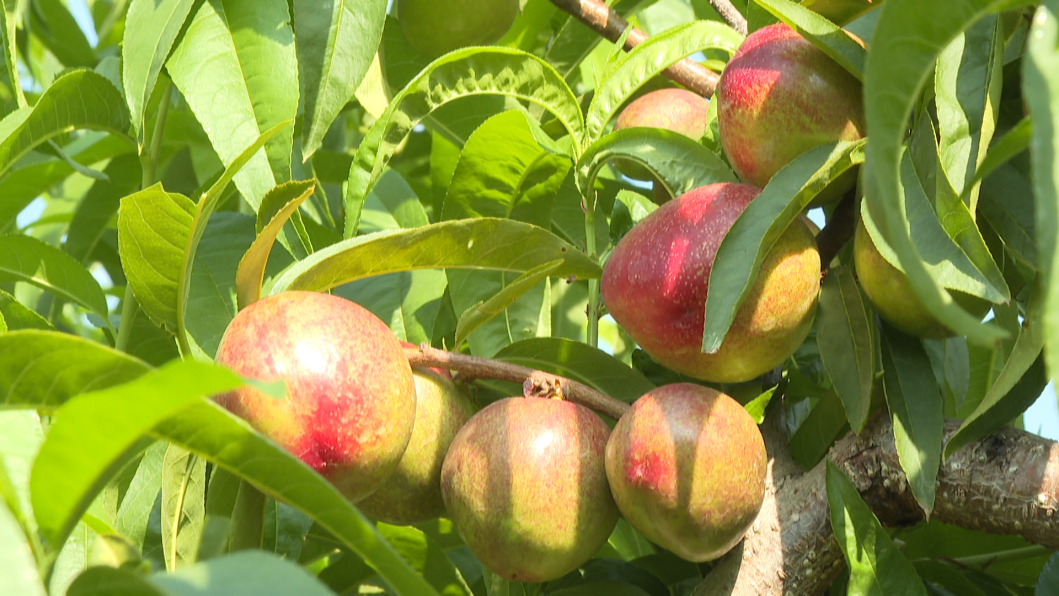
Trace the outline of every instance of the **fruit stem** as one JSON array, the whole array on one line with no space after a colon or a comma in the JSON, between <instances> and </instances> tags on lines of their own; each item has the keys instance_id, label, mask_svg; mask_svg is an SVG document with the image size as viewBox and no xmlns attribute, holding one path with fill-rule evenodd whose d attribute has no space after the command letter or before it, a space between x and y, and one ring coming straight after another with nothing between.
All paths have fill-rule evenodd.
<instances>
[{"instance_id":1,"label":"fruit stem","mask_svg":"<svg viewBox=\"0 0 1059 596\"><path fill-rule=\"evenodd\" d=\"M587 343L593 347L598 347L598 330L600 283L598 279L588 279L588 305L587 316L588 320ZM589 202L587 196L582 199L586 205L585 220L585 227L586 239L585 244L587 256L593 260L596 256L595 217L595 201ZM586 192L593 193L593 189L589 188Z\"/></svg>"},{"instance_id":2,"label":"fruit stem","mask_svg":"<svg viewBox=\"0 0 1059 596\"><path fill-rule=\"evenodd\" d=\"M412 367L427 367L454 370L471 377L493 379L522 383L525 397L557 397L589 408L601 415L617 420L629 409L629 405L614 399L592 388L573 380L530 368L487 358L456 353L436 349L425 343L417 347L405 348L405 355Z\"/></svg>"},{"instance_id":3,"label":"fruit stem","mask_svg":"<svg viewBox=\"0 0 1059 596\"><path fill-rule=\"evenodd\" d=\"M627 21L599 0L550 0L553 4L569 14L609 41L617 42L629 26ZM663 74L692 91L707 98L713 97L720 76L698 62L685 58L665 70ZM624 48L630 50L647 39L648 35L639 28L633 28L625 39ZM727 0L711 0L711 4L718 2L727 2ZM746 34L745 19L742 34ZM736 9L735 14L741 16Z\"/></svg>"}]
</instances>

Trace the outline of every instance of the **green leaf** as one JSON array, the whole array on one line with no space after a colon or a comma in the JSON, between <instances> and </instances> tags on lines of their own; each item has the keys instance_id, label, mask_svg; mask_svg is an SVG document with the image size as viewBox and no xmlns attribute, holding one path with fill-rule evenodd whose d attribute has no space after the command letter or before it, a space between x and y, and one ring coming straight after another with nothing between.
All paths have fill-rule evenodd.
<instances>
[{"instance_id":1,"label":"green leaf","mask_svg":"<svg viewBox=\"0 0 1059 596\"><path fill-rule=\"evenodd\" d=\"M1059 554L1053 554L1042 571L1035 592L1036 596L1047 596L1050 594L1059 593Z\"/></svg>"},{"instance_id":2,"label":"green leaf","mask_svg":"<svg viewBox=\"0 0 1059 596\"><path fill-rule=\"evenodd\" d=\"M830 271L824 281L820 294L817 318L817 342L823 364L841 401L851 427L856 433L863 429L870 409L876 358L873 336L875 328L874 311L862 294L850 267L841 267Z\"/></svg>"},{"instance_id":3,"label":"green leaf","mask_svg":"<svg viewBox=\"0 0 1059 596\"><path fill-rule=\"evenodd\" d=\"M953 241L941 223L922 187L911 160L907 153L902 161L901 190L905 215L902 219L902 226L915 239L914 244L917 251L925 261L916 265L925 268L932 282L943 288L958 290L998 304L1011 298L1006 283L998 288L989 277L982 273L960 245ZM906 263L900 261L896 246L882 231L878 214L872 211L868 200L861 204L861 219L874 244L885 260L907 274ZM976 235L977 231L972 221L969 227L953 228L954 232ZM986 247L986 254L978 258L993 261ZM970 247L973 243L967 238L961 237ZM948 205L956 209L961 209L949 201ZM1006 333L993 325L997 333ZM1003 282L1002 275L998 282Z\"/></svg>"},{"instance_id":4,"label":"green leaf","mask_svg":"<svg viewBox=\"0 0 1059 596\"><path fill-rule=\"evenodd\" d=\"M166 65L168 72L208 136L221 161L230 169L243 158L246 147L255 145L260 137L268 136L264 155L253 154L243 168L236 168L236 187L256 212L266 192L277 184L290 179L293 132L282 125L296 118L299 100L298 65L287 2L283 0L209 0L204 2L192 18Z\"/></svg>"},{"instance_id":5,"label":"green leaf","mask_svg":"<svg viewBox=\"0 0 1059 596\"><path fill-rule=\"evenodd\" d=\"M734 53L743 40L739 34L724 24L714 21L697 21L675 27L659 34L651 36L632 50L618 58L604 75L586 113L585 128L582 144L586 146L592 144L601 137L604 129L624 103L646 82L686 56L706 50L723 50L730 55Z\"/></svg>"},{"instance_id":6,"label":"green leaf","mask_svg":"<svg viewBox=\"0 0 1059 596\"><path fill-rule=\"evenodd\" d=\"M1017 340L1003 367L985 396L945 447L945 457L950 456L964 446L988 435L1018 416L1036 401L1048 381L1040 355L1045 343L1042 325L1043 295L1039 285L1035 283Z\"/></svg>"},{"instance_id":7,"label":"green leaf","mask_svg":"<svg viewBox=\"0 0 1059 596\"><path fill-rule=\"evenodd\" d=\"M67 67L94 67L98 60L83 31L61 0L36 0L33 10L26 11L33 28L34 36Z\"/></svg>"},{"instance_id":8,"label":"green leaf","mask_svg":"<svg viewBox=\"0 0 1059 596\"><path fill-rule=\"evenodd\" d=\"M80 396L61 407L34 464L31 481L33 507L43 541L53 549L61 546L77 522L109 478L124 462L124 455L134 448L142 436L171 415L201 397L233 389L242 385L243 381L229 371L192 361L173 363L125 384Z\"/></svg>"},{"instance_id":9,"label":"green leaf","mask_svg":"<svg viewBox=\"0 0 1059 596\"><path fill-rule=\"evenodd\" d=\"M595 192L591 192L598 174L611 160L619 157L640 163L652 171L672 196L677 196L692 189L718 182L737 182L734 173L719 157L699 143L679 133L656 128L630 128L613 132L601 138L586 149L576 167L578 187L589 202L589 208L595 209Z\"/></svg>"},{"instance_id":10,"label":"green leaf","mask_svg":"<svg viewBox=\"0 0 1059 596\"><path fill-rule=\"evenodd\" d=\"M577 143L581 137L583 124L579 106L572 92L555 70L541 59L518 50L495 47L457 50L436 60L396 95L384 114L377 120L360 144L350 172L345 198L346 211L345 238L352 238L358 231L360 213L367 195L398 146L417 124L432 111L453 100L471 95L501 95L513 97L538 105L554 114L573 140L575 156L579 152Z\"/></svg>"},{"instance_id":11,"label":"green leaf","mask_svg":"<svg viewBox=\"0 0 1059 596\"><path fill-rule=\"evenodd\" d=\"M312 195L316 187L315 180L288 182L270 190L263 200L258 222L258 236L239 262L236 277L238 304L240 310L260 298L261 288L272 247L284 225L305 199ZM263 226L260 215L266 212L274 213Z\"/></svg>"},{"instance_id":12,"label":"green leaf","mask_svg":"<svg viewBox=\"0 0 1059 596\"><path fill-rule=\"evenodd\" d=\"M498 352L493 358L509 363L516 364L562 376L578 381L620 401L631 402L654 388L653 384L641 373L603 351L580 342L556 338L534 338L511 344Z\"/></svg>"},{"instance_id":13,"label":"green leaf","mask_svg":"<svg viewBox=\"0 0 1059 596\"><path fill-rule=\"evenodd\" d=\"M10 87L14 92L18 107L23 108L28 105L23 91L17 66L18 52L18 47L16 43L17 30L20 19L18 13L19 3L5 0L0 13L0 24L2 24L3 47L6 70Z\"/></svg>"},{"instance_id":14,"label":"green leaf","mask_svg":"<svg viewBox=\"0 0 1059 596\"><path fill-rule=\"evenodd\" d=\"M47 331L27 331L8 332L0 336L0 408L32 408L54 411L72 396L88 391L95 391L130 381L141 376L150 369L145 363L115 350L73 335Z\"/></svg>"},{"instance_id":15,"label":"green leaf","mask_svg":"<svg viewBox=\"0 0 1059 596\"><path fill-rule=\"evenodd\" d=\"M21 235L2 235L0 239L0 275L10 280L29 283L50 292L56 296L80 305L104 319L108 320L109 309L103 292L98 282L82 265L60 250L33 237Z\"/></svg>"},{"instance_id":16,"label":"green leaf","mask_svg":"<svg viewBox=\"0 0 1059 596\"><path fill-rule=\"evenodd\" d=\"M206 461L180 447L169 445L163 462L161 491L162 501L162 536L167 570L171 572L177 569L194 563L204 525L205 511Z\"/></svg>"},{"instance_id":17,"label":"green leaf","mask_svg":"<svg viewBox=\"0 0 1059 596\"><path fill-rule=\"evenodd\" d=\"M24 329L53 330L52 325L43 317L20 303L9 293L0 290L0 316L3 320L7 331L15 331Z\"/></svg>"},{"instance_id":18,"label":"green leaf","mask_svg":"<svg viewBox=\"0 0 1059 596\"><path fill-rule=\"evenodd\" d=\"M792 457L806 470L812 469L826 455L833 443L848 431L846 416L841 400L833 388L824 393L796 430L789 441Z\"/></svg>"},{"instance_id":19,"label":"green leaf","mask_svg":"<svg viewBox=\"0 0 1059 596\"><path fill-rule=\"evenodd\" d=\"M879 18L865 69L865 101L867 126L870 131L867 153L871 156L864 171L866 186L865 200L881 232L891 245L916 294L930 314L946 326L975 343L990 344L1004 338L1005 332L994 325L984 324L955 304L950 295L932 279L908 231L901 187L902 142L905 136L906 122L941 52L949 42L983 16L1004 4L1006 0L888 0Z\"/></svg>"},{"instance_id":20,"label":"green leaf","mask_svg":"<svg viewBox=\"0 0 1059 596\"><path fill-rule=\"evenodd\" d=\"M161 490L164 458L169 446L165 441L157 441L146 450L137 467L136 471L125 492L117 511L115 528L140 552L144 552L144 544L148 529L150 515Z\"/></svg>"},{"instance_id":21,"label":"green leaf","mask_svg":"<svg viewBox=\"0 0 1059 596\"><path fill-rule=\"evenodd\" d=\"M0 122L0 175L7 173L14 163L35 147L58 135L81 129L103 130L127 141L133 150L137 145L126 135L130 124L127 108L119 90L105 77L89 70L74 70L56 78L32 108L22 108L11 113Z\"/></svg>"},{"instance_id":22,"label":"green leaf","mask_svg":"<svg viewBox=\"0 0 1059 596\"><path fill-rule=\"evenodd\" d=\"M143 135L146 107L164 63L193 5L195 0L131 0L126 16L122 42L122 79L134 129Z\"/></svg>"},{"instance_id":23,"label":"green leaf","mask_svg":"<svg viewBox=\"0 0 1059 596\"><path fill-rule=\"evenodd\" d=\"M435 593L430 587L382 538L369 521L358 511L328 482L291 454L253 430L245 423L208 400L199 400L155 427L155 434L190 450L254 483L265 494L294 506L307 514L375 568L399 594L417 595Z\"/></svg>"},{"instance_id":24,"label":"green leaf","mask_svg":"<svg viewBox=\"0 0 1059 596\"><path fill-rule=\"evenodd\" d=\"M819 192L852 167L864 161L864 141L825 144L805 152L774 175L762 192L747 207L732 226L718 248L708 283L711 290L707 296L705 310L705 327L702 352L715 353L719 348L741 304L752 287L762 262L776 241Z\"/></svg>"},{"instance_id":25,"label":"green leaf","mask_svg":"<svg viewBox=\"0 0 1059 596\"><path fill-rule=\"evenodd\" d=\"M462 313L457 323L454 348L458 348L472 332L486 322L502 313L521 296L554 273L560 267L565 263L561 260L554 260L529 270L507 285L500 291L487 300L481 302Z\"/></svg>"},{"instance_id":26,"label":"green leaf","mask_svg":"<svg viewBox=\"0 0 1059 596\"><path fill-rule=\"evenodd\" d=\"M0 498L0 593L24 596L45 596L45 590L40 578L34 558L26 537L4 499ZM0 473L3 473L3 465L0 461Z\"/></svg>"},{"instance_id":27,"label":"green leaf","mask_svg":"<svg viewBox=\"0 0 1059 596\"><path fill-rule=\"evenodd\" d=\"M838 467L828 460L826 475L826 487L833 531L850 569L848 592L852 594L876 596L899 594L910 596L926 596L927 592L912 566L892 541L889 535L861 498L854 485Z\"/></svg>"},{"instance_id":28,"label":"green leaf","mask_svg":"<svg viewBox=\"0 0 1059 596\"><path fill-rule=\"evenodd\" d=\"M610 241L616 245L624 235L630 231L641 220L658 208L657 205L642 195L631 191L623 190L616 195L610 219Z\"/></svg>"},{"instance_id":29,"label":"green leaf","mask_svg":"<svg viewBox=\"0 0 1059 596\"><path fill-rule=\"evenodd\" d=\"M1027 115L990 147L975 171L961 198L964 202L968 202L970 190L1004 164L1027 149L1028 149L1033 136L1033 120Z\"/></svg>"},{"instance_id":30,"label":"green leaf","mask_svg":"<svg viewBox=\"0 0 1059 596\"><path fill-rule=\"evenodd\" d=\"M234 159L221 176L202 197L197 205L182 254L182 263L179 269L175 304L176 334L185 354L190 352L187 336L187 315L190 298L193 274L197 252L211 216L219 205L229 182L251 161L258 150L281 131L289 126L291 122L283 122L262 134L249 146L245 148L239 156ZM231 275L231 280L235 280L235 275Z\"/></svg>"},{"instance_id":31,"label":"green leaf","mask_svg":"<svg viewBox=\"0 0 1059 596\"><path fill-rule=\"evenodd\" d=\"M85 263L119 208L121 198L139 190L142 182L142 175L139 158L133 153L118 156L110 161L102 172L108 177L107 181L95 181L80 201L70 223L63 250L77 261Z\"/></svg>"},{"instance_id":32,"label":"green leaf","mask_svg":"<svg viewBox=\"0 0 1059 596\"><path fill-rule=\"evenodd\" d=\"M296 39L307 125L303 127L302 154L306 160L315 153L335 118L352 97L368 70L381 41L387 6L387 0L339 0L321 3L315 0L295 0L293 4Z\"/></svg>"},{"instance_id":33,"label":"green leaf","mask_svg":"<svg viewBox=\"0 0 1059 596\"><path fill-rule=\"evenodd\" d=\"M177 306L178 284L184 262L184 251L190 236L195 214L195 204L183 195L165 192L160 183L122 199L118 217L118 243L124 272L140 306L151 319L173 331L177 329Z\"/></svg>"},{"instance_id":34,"label":"green leaf","mask_svg":"<svg viewBox=\"0 0 1059 596\"><path fill-rule=\"evenodd\" d=\"M601 273L600 267L582 253L549 232L531 225L509 220L481 218L470 220L454 220L408 230L386 231L346 240L317 252L292 266L275 281L272 294L290 290L323 291L354 280L379 274L419 269L446 268L508 271L520 274L540 265L561 258L565 264L555 272L556 277L598 278Z\"/></svg>"},{"instance_id":35,"label":"green leaf","mask_svg":"<svg viewBox=\"0 0 1059 596\"><path fill-rule=\"evenodd\" d=\"M1003 79L1004 35L1001 19L994 14L982 19L957 36L944 50L938 59L935 80L935 93L940 135L939 154L944 173L958 195L965 196L972 212L977 204L978 190L970 184L978 165L986 156L996 125Z\"/></svg>"},{"instance_id":36,"label":"green leaf","mask_svg":"<svg viewBox=\"0 0 1059 596\"><path fill-rule=\"evenodd\" d=\"M1056 237L1059 232L1059 2L1048 0L1037 11L1027 41L1027 50L1023 64L1023 95L1034 122L1030 149L1036 210L1037 244L1039 248L1040 282L1045 291L1043 311L1044 337L1056 337L1059 332L1059 284L1055 283L1055 269L1059 247ZM1051 343L1045 349L1046 368L1054 375L1059 369L1059 347Z\"/></svg>"},{"instance_id":37,"label":"green leaf","mask_svg":"<svg viewBox=\"0 0 1059 596\"><path fill-rule=\"evenodd\" d=\"M806 7L787 0L753 0L828 55L859 80L863 80L864 76L863 72L867 53L865 49L847 33L831 21Z\"/></svg>"},{"instance_id":38,"label":"green leaf","mask_svg":"<svg viewBox=\"0 0 1059 596\"><path fill-rule=\"evenodd\" d=\"M971 209L961 199L950 183L936 139L932 118L923 114L911 141L910 152L912 162L928 198L932 201L937 218L945 232L956 244L980 275L985 278L990 286L998 291L1002 302L1010 301L1010 293L1003 275L990 252L977 226ZM906 194L906 205L915 200ZM923 242L917 236L917 246ZM974 193L975 205L978 193ZM913 190L915 196L919 191Z\"/></svg>"},{"instance_id":39,"label":"green leaf","mask_svg":"<svg viewBox=\"0 0 1059 596\"><path fill-rule=\"evenodd\" d=\"M463 595L471 596L472 592L455 566L443 550L420 530L407 526L403 527L379 523L377 527L380 533L411 565L425 579L441 594Z\"/></svg>"},{"instance_id":40,"label":"green leaf","mask_svg":"<svg viewBox=\"0 0 1059 596\"><path fill-rule=\"evenodd\" d=\"M76 578L69 588L67 596L111 596L119 594L123 596L171 596L159 588L151 584L149 579L136 571L102 566L88 568Z\"/></svg>"},{"instance_id":41,"label":"green leaf","mask_svg":"<svg viewBox=\"0 0 1059 596\"><path fill-rule=\"evenodd\" d=\"M882 341L883 380L887 404L891 415L899 460L918 504L928 517L934 506L935 486L941 458L943 425L943 403L928 357L919 340L883 324Z\"/></svg>"},{"instance_id":42,"label":"green leaf","mask_svg":"<svg viewBox=\"0 0 1059 596\"><path fill-rule=\"evenodd\" d=\"M263 552L244 552L207 561L181 569L174 573L156 575L149 579L166 596L230 596L236 594L297 594L301 596L334 596L331 592L308 571L294 563Z\"/></svg>"},{"instance_id":43,"label":"green leaf","mask_svg":"<svg viewBox=\"0 0 1059 596\"><path fill-rule=\"evenodd\" d=\"M264 517L268 498L247 480L241 480L232 512L229 534L228 550L232 552L253 549L261 549L263 545Z\"/></svg>"}]
</instances>

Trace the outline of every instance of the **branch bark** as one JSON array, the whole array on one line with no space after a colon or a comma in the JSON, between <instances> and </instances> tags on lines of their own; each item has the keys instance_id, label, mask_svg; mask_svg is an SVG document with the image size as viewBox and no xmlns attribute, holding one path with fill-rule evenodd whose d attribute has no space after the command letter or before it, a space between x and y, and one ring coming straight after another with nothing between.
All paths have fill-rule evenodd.
<instances>
[{"instance_id":1,"label":"branch bark","mask_svg":"<svg viewBox=\"0 0 1059 596\"><path fill-rule=\"evenodd\" d=\"M617 42L629 25L625 19L598 0L551 0L556 6L569 14L609 41ZM713 97L720 76L704 66L692 60L686 58L663 71L666 76L690 90L707 98ZM638 28L633 28L626 38L624 46L626 50L630 50L647 39L648 35ZM720 3L728 0L712 0Z\"/></svg>"},{"instance_id":2,"label":"branch bark","mask_svg":"<svg viewBox=\"0 0 1059 596\"><path fill-rule=\"evenodd\" d=\"M747 20L729 0L709 0L711 5L728 25L744 36L748 34L748 24Z\"/></svg>"},{"instance_id":3,"label":"branch bark","mask_svg":"<svg viewBox=\"0 0 1059 596\"><path fill-rule=\"evenodd\" d=\"M806 474L792 467L781 428L774 427L762 429L772 460L765 502L744 543L722 558L693 594L697 596L766 596L818 594L830 585L845 562L831 531L823 461ZM1014 534L1051 549L1059 549L1059 444L1009 427L966 447L948 459L939 472L936 501L932 518L959 526L1000 534ZM915 524L923 518L900 468L889 418L878 415L859 436L851 433L832 447L829 456L850 478L884 526ZM946 421L945 441L957 431L959 421Z\"/></svg>"}]
</instances>

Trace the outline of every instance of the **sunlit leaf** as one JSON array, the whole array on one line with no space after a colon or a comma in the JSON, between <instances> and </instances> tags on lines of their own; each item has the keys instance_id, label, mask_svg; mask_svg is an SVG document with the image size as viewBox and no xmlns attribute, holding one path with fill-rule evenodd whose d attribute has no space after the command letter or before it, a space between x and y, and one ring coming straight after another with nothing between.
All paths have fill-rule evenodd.
<instances>
[{"instance_id":1,"label":"sunlit leaf","mask_svg":"<svg viewBox=\"0 0 1059 596\"><path fill-rule=\"evenodd\" d=\"M163 460L161 489L162 507L162 538L167 570L172 571L195 562L204 523L205 511L206 461L182 448L170 445Z\"/></svg>"},{"instance_id":2,"label":"sunlit leaf","mask_svg":"<svg viewBox=\"0 0 1059 596\"><path fill-rule=\"evenodd\" d=\"M131 0L127 12L122 43L122 80L131 116L132 125L139 134L143 133L146 106L164 63L193 5L195 0Z\"/></svg>"},{"instance_id":3,"label":"sunlit leaf","mask_svg":"<svg viewBox=\"0 0 1059 596\"><path fill-rule=\"evenodd\" d=\"M259 229L257 238L239 262L236 280L238 291L238 307L244 308L255 301L260 297L261 287L272 246L285 224L305 199L315 191L316 183L310 180L290 182L275 188L266 195L262 203L262 211L270 210L269 206L274 201L278 208L264 226Z\"/></svg>"}]
</instances>

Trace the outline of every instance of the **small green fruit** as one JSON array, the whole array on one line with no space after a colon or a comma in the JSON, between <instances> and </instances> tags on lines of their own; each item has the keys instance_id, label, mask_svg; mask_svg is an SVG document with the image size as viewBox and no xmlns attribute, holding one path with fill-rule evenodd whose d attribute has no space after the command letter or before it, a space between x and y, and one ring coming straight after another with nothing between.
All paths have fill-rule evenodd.
<instances>
[{"instance_id":1,"label":"small green fruit","mask_svg":"<svg viewBox=\"0 0 1059 596\"><path fill-rule=\"evenodd\" d=\"M669 88L650 92L633 101L619 114L614 127L615 131L635 127L658 128L680 133L696 141L702 138L707 126L708 100L690 91L674 88ZM630 178L647 181L653 180L653 174L640 164L626 160L616 160L615 165L621 173Z\"/></svg>"},{"instance_id":2,"label":"small green fruit","mask_svg":"<svg viewBox=\"0 0 1059 596\"><path fill-rule=\"evenodd\" d=\"M926 338L942 339L954 336L954 332L945 326L930 314L916 295L906 274L887 262L872 240L863 222L859 221L854 238L854 263L860 285L882 318L896 328L910 335ZM980 318L984 317L991 307L989 301L961 292L949 290L953 299L968 312Z\"/></svg>"},{"instance_id":3,"label":"small green fruit","mask_svg":"<svg viewBox=\"0 0 1059 596\"><path fill-rule=\"evenodd\" d=\"M756 424L740 404L723 393L694 384L674 384L657 388L639 398L617 424L607 445L606 469L612 492L622 514L629 523L651 541L690 561L697 562L713 560L728 552L743 537L763 504L767 463L765 445Z\"/></svg>"},{"instance_id":4,"label":"small green fruit","mask_svg":"<svg viewBox=\"0 0 1059 596\"><path fill-rule=\"evenodd\" d=\"M245 377L265 381L285 381L287 396L278 400L247 386L218 397L217 401L331 481L350 501L357 502L376 490L395 469L411 436L415 415L415 389L409 364L396 337L380 319L355 303L332 295L308 292L288 292L261 299L240 311L226 329L217 351L216 362Z\"/></svg>"},{"instance_id":5,"label":"small green fruit","mask_svg":"<svg viewBox=\"0 0 1059 596\"><path fill-rule=\"evenodd\" d=\"M412 368L417 400L415 421L411 438L397 468L382 487L357 505L362 512L373 519L396 525L407 525L436 518L445 514L440 481L442 464L450 445L458 432L474 413L474 407L466 393L454 383L446 370Z\"/></svg>"},{"instance_id":6,"label":"small green fruit","mask_svg":"<svg viewBox=\"0 0 1059 596\"><path fill-rule=\"evenodd\" d=\"M462 47L491 45L504 36L518 14L519 0L397 0L398 19L405 36L409 42L418 52L432 59Z\"/></svg>"},{"instance_id":7,"label":"small green fruit","mask_svg":"<svg viewBox=\"0 0 1059 596\"><path fill-rule=\"evenodd\" d=\"M611 495L604 467L604 456L609 430L600 418L585 407L557 399L531 398L511 398L492 403L476 414L459 433L450 448L442 468L442 492L447 511L471 551L490 571L508 580L539 582L559 578L587 562L604 545L616 524L618 512Z\"/></svg>"}]
</instances>

